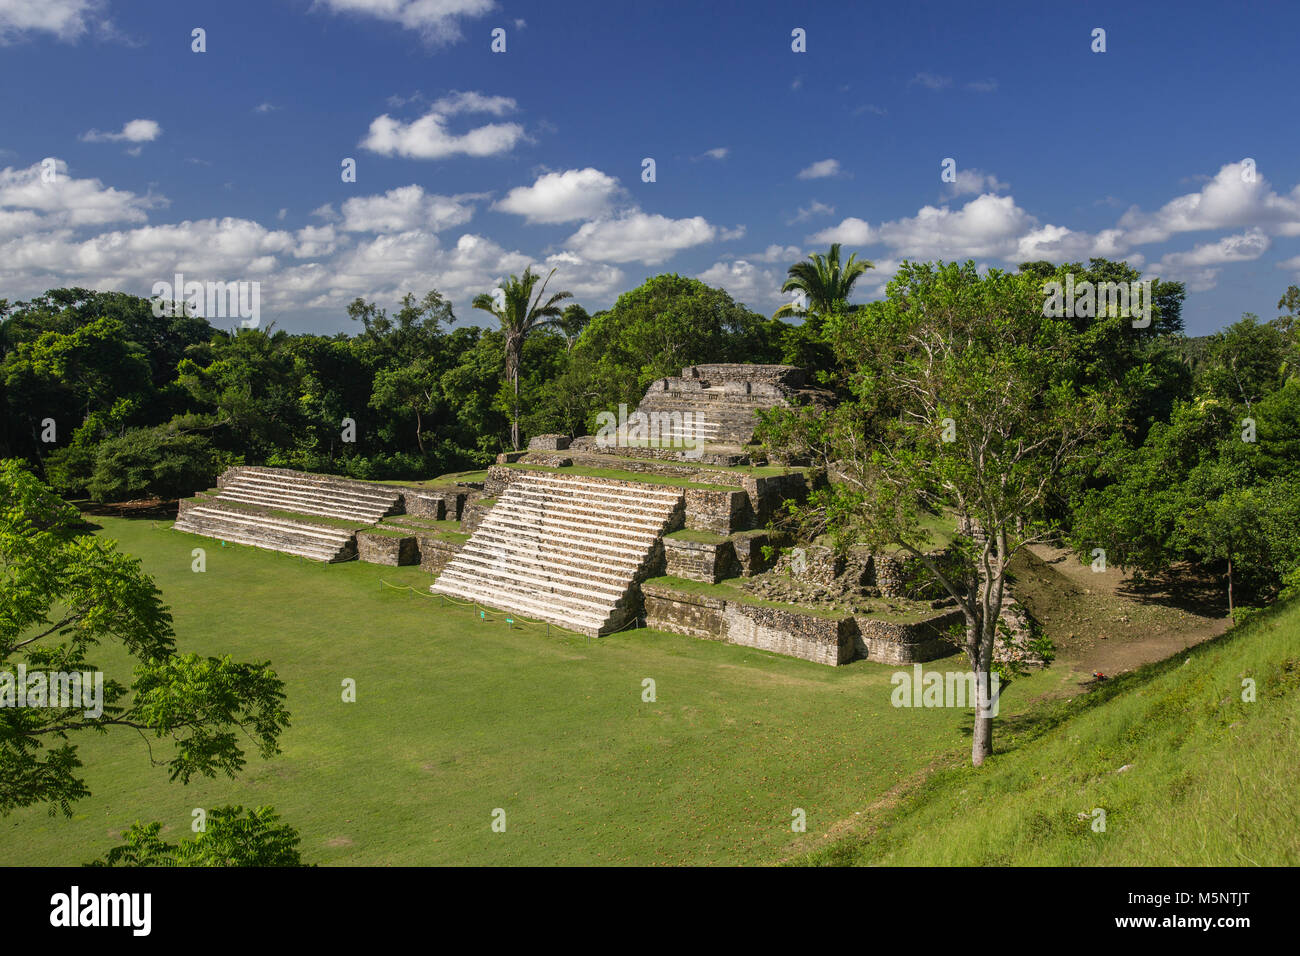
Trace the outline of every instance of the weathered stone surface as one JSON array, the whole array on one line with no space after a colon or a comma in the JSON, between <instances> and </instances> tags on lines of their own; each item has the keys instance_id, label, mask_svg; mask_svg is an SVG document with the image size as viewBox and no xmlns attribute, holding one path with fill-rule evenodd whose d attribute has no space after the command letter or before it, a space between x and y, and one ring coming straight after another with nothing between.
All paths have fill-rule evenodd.
<instances>
[{"instance_id":1,"label":"weathered stone surface","mask_svg":"<svg viewBox=\"0 0 1300 956\"><path fill-rule=\"evenodd\" d=\"M845 570L845 559L829 547L811 546L796 546L785 551L780 557L774 570L779 574L788 574L797 579L824 585L831 585Z\"/></svg>"},{"instance_id":2,"label":"weathered stone surface","mask_svg":"<svg viewBox=\"0 0 1300 956\"><path fill-rule=\"evenodd\" d=\"M369 563L396 566L417 564L420 560L420 551L415 536L398 536L376 532L358 531L356 537L359 560Z\"/></svg>"},{"instance_id":3,"label":"weathered stone surface","mask_svg":"<svg viewBox=\"0 0 1300 956\"><path fill-rule=\"evenodd\" d=\"M844 617L837 620L788 609L762 607L729 601L723 613L726 640L730 643L757 648L833 666L849 662L854 658L856 629L852 617Z\"/></svg>"},{"instance_id":4,"label":"weathered stone surface","mask_svg":"<svg viewBox=\"0 0 1300 956\"><path fill-rule=\"evenodd\" d=\"M706 639L723 640L725 633L723 614L727 602L707 596L691 594L647 584L642 584L646 625L651 628Z\"/></svg>"},{"instance_id":5,"label":"weathered stone surface","mask_svg":"<svg viewBox=\"0 0 1300 956\"><path fill-rule=\"evenodd\" d=\"M460 520L468 493L463 489L415 489L403 491L402 496L405 513L437 520Z\"/></svg>"},{"instance_id":6,"label":"weathered stone surface","mask_svg":"<svg viewBox=\"0 0 1300 956\"><path fill-rule=\"evenodd\" d=\"M781 532L771 532L763 530L737 532L731 536L733 550L742 575L748 577L765 572L774 567L779 557L779 549L789 543L789 536ZM770 558L764 554L764 547L772 549Z\"/></svg>"},{"instance_id":7,"label":"weathered stone surface","mask_svg":"<svg viewBox=\"0 0 1300 956\"><path fill-rule=\"evenodd\" d=\"M906 624L860 616L855 617L857 634L855 649L856 656L883 663L902 664L928 661L953 653L956 648L948 632L953 625L964 623L964 617L959 610L938 613L923 621Z\"/></svg>"},{"instance_id":8,"label":"weathered stone surface","mask_svg":"<svg viewBox=\"0 0 1300 956\"><path fill-rule=\"evenodd\" d=\"M743 490L687 488L685 492L686 508L686 527L691 530L710 532L725 535L752 527L752 517L748 496Z\"/></svg>"},{"instance_id":9,"label":"weathered stone surface","mask_svg":"<svg viewBox=\"0 0 1300 956\"><path fill-rule=\"evenodd\" d=\"M663 540L667 575L711 583L733 576L739 571L731 541L705 542L667 536Z\"/></svg>"},{"instance_id":10,"label":"weathered stone surface","mask_svg":"<svg viewBox=\"0 0 1300 956\"><path fill-rule=\"evenodd\" d=\"M571 441L569 436L561 434L545 434L534 436L530 439L528 446L529 451L562 451L569 448Z\"/></svg>"},{"instance_id":11,"label":"weathered stone surface","mask_svg":"<svg viewBox=\"0 0 1300 956\"><path fill-rule=\"evenodd\" d=\"M1034 636L1034 624L1026 609L1009 594L1004 594L994 649L994 660L1003 663L1016 663L1026 666L1041 666L1046 663L1041 654L1031 646Z\"/></svg>"},{"instance_id":12,"label":"weathered stone surface","mask_svg":"<svg viewBox=\"0 0 1300 956\"><path fill-rule=\"evenodd\" d=\"M461 543L451 541L447 539L431 535L417 535L419 546L420 564L421 570L431 573L439 573L460 549Z\"/></svg>"}]
</instances>

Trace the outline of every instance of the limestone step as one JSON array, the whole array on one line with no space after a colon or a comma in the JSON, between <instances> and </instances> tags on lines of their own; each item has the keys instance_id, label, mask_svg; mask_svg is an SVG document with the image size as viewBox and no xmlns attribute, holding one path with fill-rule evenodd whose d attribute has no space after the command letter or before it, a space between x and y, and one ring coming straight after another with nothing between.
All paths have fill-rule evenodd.
<instances>
[{"instance_id":1,"label":"limestone step","mask_svg":"<svg viewBox=\"0 0 1300 956\"><path fill-rule=\"evenodd\" d=\"M510 487L520 486L562 491L566 496L603 501L624 502L632 505L657 506L676 503L684 496L682 489L664 485L657 485L650 481L645 482L643 487L632 488L627 485L608 484L585 476L562 476L554 472L526 472L511 482Z\"/></svg>"},{"instance_id":2,"label":"limestone step","mask_svg":"<svg viewBox=\"0 0 1300 956\"><path fill-rule=\"evenodd\" d=\"M216 507L190 507L178 516L173 529L266 549L281 551L318 560L331 561L340 558L348 550L351 543L351 533L341 529L327 529L253 515L247 515Z\"/></svg>"},{"instance_id":3,"label":"limestone step","mask_svg":"<svg viewBox=\"0 0 1300 956\"><path fill-rule=\"evenodd\" d=\"M389 506L399 498L398 491L388 492L361 490L341 484L324 481L303 480L291 475L284 475L260 472L243 472L230 479L228 485L240 484L257 485L308 495L317 495L360 504Z\"/></svg>"},{"instance_id":4,"label":"limestone step","mask_svg":"<svg viewBox=\"0 0 1300 956\"><path fill-rule=\"evenodd\" d=\"M487 534L482 536L482 540L466 542L462 547L466 554L480 556L485 560L500 561L503 554L509 553L513 556L512 565L546 568L553 565L568 574L587 574L612 582L626 582L629 575L635 572L642 562L639 555L627 555L614 558L592 554L571 545L556 546L548 542L528 541L515 536L510 537Z\"/></svg>"},{"instance_id":5,"label":"limestone step","mask_svg":"<svg viewBox=\"0 0 1300 956\"><path fill-rule=\"evenodd\" d=\"M576 535L559 535L524 527L511 529L495 526L484 528L480 526L475 535L483 534L484 538L502 544L517 540L522 548L547 546L576 555L585 555L594 563L610 567L633 569L639 564L644 550L631 547L618 547L602 544L595 544Z\"/></svg>"},{"instance_id":6,"label":"limestone step","mask_svg":"<svg viewBox=\"0 0 1300 956\"><path fill-rule=\"evenodd\" d=\"M499 607L518 614L548 622L570 630L595 636L599 633L604 621L600 616L583 614L567 610L558 611L553 605L537 603L525 594L495 590L490 594L484 594L481 588L476 585L450 579L444 581L441 575L431 589L435 593L440 593L492 607Z\"/></svg>"},{"instance_id":7,"label":"limestone step","mask_svg":"<svg viewBox=\"0 0 1300 956\"><path fill-rule=\"evenodd\" d=\"M325 505L295 497L257 492L248 492L241 490L222 490L214 500L249 504L275 510L291 511L342 520L350 520L369 525L377 523L383 516L368 511Z\"/></svg>"},{"instance_id":8,"label":"limestone step","mask_svg":"<svg viewBox=\"0 0 1300 956\"><path fill-rule=\"evenodd\" d=\"M463 575L473 573L476 578L487 581L501 581L515 586L526 584L538 592L561 596L570 605L601 609L617 603L627 590L627 581L620 585L609 582L597 582L586 576L580 577L563 573L554 566L530 565L517 561L506 563L481 552L467 552L462 548L457 554L457 571Z\"/></svg>"},{"instance_id":9,"label":"limestone step","mask_svg":"<svg viewBox=\"0 0 1300 956\"><path fill-rule=\"evenodd\" d=\"M541 546L529 549L527 545L514 541L522 560L525 556L535 566L560 568L573 575L584 576L610 583L626 583L629 576L635 574L642 563L631 557L617 562L605 560L576 549L552 548ZM469 554L487 554L486 547L496 548L509 547L512 543L511 539L484 536L488 540L471 548Z\"/></svg>"},{"instance_id":10,"label":"limestone step","mask_svg":"<svg viewBox=\"0 0 1300 956\"><path fill-rule=\"evenodd\" d=\"M572 520L520 506L511 501L502 501L492 509L479 525L495 528L536 528L540 530L554 530L558 532L580 532L584 538L606 543L618 547L638 547L644 539L656 537L657 530L619 528L615 522L602 522L598 524L592 521Z\"/></svg>"},{"instance_id":11,"label":"limestone step","mask_svg":"<svg viewBox=\"0 0 1300 956\"><path fill-rule=\"evenodd\" d=\"M369 512L389 510L396 503L399 497L396 493L386 496L353 493L334 487L290 483L263 476L241 474L227 481L219 491L239 490L250 493L264 493L292 497L297 499L316 501Z\"/></svg>"},{"instance_id":12,"label":"limestone step","mask_svg":"<svg viewBox=\"0 0 1300 956\"><path fill-rule=\"evenodd\" d=\"M639 527L659 527L662 523L662 517L658 509L639 505L616 506L618 511L609 507L556 497L553 491L545 491L530 487L523 487L509 498L519 504L543 510L584 517L607 518L617 517L620 524L629 523Z\"/></svg>"},{"instance_id":13,"label":"limestone step","mask_svg":"<svg viewBox=\"0 0 1300 956\"><path fill-rule=\"evenodd\" d=\"M540 588L536 582L525 577L472 566L457 560L454 568L450 564L442 571L445 577L450 572L450 579L477 582L487 596L498 590L514 591L531 598L543 605L552 605L585 614L600 616L609 614L621 595L612 597L582 597L570 590L564 589L551 590L552 582L544 581Z\"/></svg>"}]
</instances>

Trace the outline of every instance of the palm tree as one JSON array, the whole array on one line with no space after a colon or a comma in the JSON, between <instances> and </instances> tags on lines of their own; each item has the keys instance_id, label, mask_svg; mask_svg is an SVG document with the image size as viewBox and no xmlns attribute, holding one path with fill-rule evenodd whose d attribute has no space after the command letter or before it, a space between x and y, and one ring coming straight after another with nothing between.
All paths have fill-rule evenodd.
<instances>
[{"instance_id":1,"label":"palm tree","mask_svg":"<svg viewBox=\"0 0 1300 956\"><path fill-rule=\"evenodd\" d=\"M819 318L830 312L846 307L854 284L874 264L866 260L857 260L854 253L843 266L840 261L840 243L833 243L826 257L816 253L809 256L808 260L794 264L788 270L789 277L783 285L781 292L802 291L806 299L806 309L797 309L794 303L783 305L773 316L778 319L800 314L814 315Z\"/></svg>"},{"instance_id":2,"label":"palm tree","mask_svg":"<svg viewBox=\"0 0 1300 956\"><path fill-rule=\"evenodd\" d=\"M505 338L505 374L513 386L514 400L511 434L513 449L519 450L519 376L524 341L529 334L539 327L556 324L562 313L557 303L572 296L568 291L555 293L543 303L546 286L556 270L552 269L533 298L533 289L542 276L532 272L529 265L521 278L513 275L502 286L500 298L486 293L476 296L471 307L491 313L498 319Z\"/></svg>"}]
</instances>

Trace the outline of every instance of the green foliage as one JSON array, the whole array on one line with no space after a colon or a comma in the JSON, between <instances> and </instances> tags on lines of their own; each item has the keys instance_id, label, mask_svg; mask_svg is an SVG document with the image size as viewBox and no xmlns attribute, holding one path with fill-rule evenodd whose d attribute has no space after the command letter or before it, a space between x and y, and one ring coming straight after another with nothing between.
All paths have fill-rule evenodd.
<instances>
[{"instance_id":1,"label":"green foliage","mask_svg":"<svg viewBox=\"0 0 1300 956\"><path fill-rule=\"evenodd\" d=\"M13 460L0 461L0 672L14 674L21 664L28 672L97 673L102 676L102 707L85 707L82 701L59 701L60 706L0 707L0 814L38 803L70 815L72 802L89 794L77 771L81 764L73 736L123 727L172 741L173 755L166 763L174 780L235 773L245 765L244 747L250 739L264 757L278 752L277 739L288 722L281 683L266 663L240 664L228 658L175 654L171 616L139 561L119 552L114 543L82 533L80 515ZM135 662L134 674L126 684L93 658L105 643L117 645Z\"/></svg>"},{"instance_id":2,"label":"green foliage","mask_svg":"<svg viewBox=\"0 0 1300 956\"><path fill-rule=\"evenodd\" d=\"M270 806L245 811L243 806L215 807L206 817L205 828L192 839L175 844L168 843L161 838L162 823L134 823L123 835L123 844L109 850L104 857L87 865L106 867L295 867L303 865L298 849L301 839L294 827L279 822L279 817Z\"/></svg>"}]
</instances>

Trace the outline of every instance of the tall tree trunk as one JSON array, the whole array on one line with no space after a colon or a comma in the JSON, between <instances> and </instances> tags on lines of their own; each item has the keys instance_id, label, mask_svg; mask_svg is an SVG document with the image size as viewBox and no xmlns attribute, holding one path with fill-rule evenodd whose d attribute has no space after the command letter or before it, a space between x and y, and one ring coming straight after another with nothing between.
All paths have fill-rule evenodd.
<instances>
[{"instance_id":1,"label":"tall tree trunk","mask_svg":"<svg viewBox=\"0 0 1300 956\"><path fill-rule=\"evenodd\" d=\"M1228 581L1228 588L1227 592L1228 596L1229 614L1230 620L1234 612L1233 582L1232 560L1230 556L1227 563Z\"/></svg>"},{"instance_id":2,"label":"tall tree trunk","mask_svg":"<svg viewBox=\"0 0 1300 956\"><path fill-rule=\"evenodd\" d=\"M991 691L991 671L994 639L996 634L996 617L990 622L987 608L983 608L978 626L976 651L971 656L972 668L976 676L976 706L972 732L972 765L978 767L992 754L993 742L993 725Z\"/></svg>"},{"instance_id":3,"label":"tall tree trunk","mask_svg":"<svg viewBox=\"0 0 1300 956\"><path fill-rule=\"evenodd\" d=\"M518 451L520 443L519 438L519 362L516 360L513 376L514 405L512 423L512 440L513 450Z\"/></svg>"}]
</instances>

